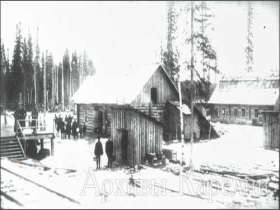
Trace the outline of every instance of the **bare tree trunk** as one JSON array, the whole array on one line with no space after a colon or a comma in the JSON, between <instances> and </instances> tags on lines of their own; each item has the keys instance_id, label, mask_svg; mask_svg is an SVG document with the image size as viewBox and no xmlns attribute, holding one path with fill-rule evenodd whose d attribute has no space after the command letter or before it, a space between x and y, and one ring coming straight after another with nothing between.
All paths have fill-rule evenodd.
<instances>
[{"instance_id":1,"label":"bare tree trunk","mask_svg":"<svg viewBox=\"0 0 280 210\"><path fill-rule=\"evenodd\" d=\"M191 107L191 141L190 161L190 165L191 169L193 164L192 161L193 139L194 141L193 136L194 123L193 114L194 110L193 101L194 98L193 93L193 77L194 59L194 49L193 32L193 22L194 16L193 18L194 12L193 5L193 1L191 1L191 91L190 95Z\"/></svg>"}]
</instances>

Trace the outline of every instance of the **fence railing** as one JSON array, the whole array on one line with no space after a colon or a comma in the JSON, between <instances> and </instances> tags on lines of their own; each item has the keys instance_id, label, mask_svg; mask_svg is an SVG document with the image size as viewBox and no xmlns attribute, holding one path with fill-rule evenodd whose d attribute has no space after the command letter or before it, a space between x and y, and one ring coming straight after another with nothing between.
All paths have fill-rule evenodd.
<instances>
[{"instance_id":1,"label":"fence railing","mask_svg":"<svg viewBox=\"0 0 280 210\"><path fill-rule=\"evenodd\" d=\"M16 137L18 141L20 146L25 158L26 158L26 138L22 128L18 120L16 121L19 128L20 133L21 135L24 139L24 143L23 147L22 144L19 139L18 136L18 134L16 134Z\"/></svg>"}]
</instances>

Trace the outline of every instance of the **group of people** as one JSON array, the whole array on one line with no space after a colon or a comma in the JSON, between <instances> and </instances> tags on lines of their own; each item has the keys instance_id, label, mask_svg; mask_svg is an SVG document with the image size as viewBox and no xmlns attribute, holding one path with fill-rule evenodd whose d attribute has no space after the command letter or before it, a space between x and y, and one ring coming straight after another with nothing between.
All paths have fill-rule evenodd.
<instances>
[{"instance_id":1,"label":"group of people","mask_svg":"<svg viewBox=\"0 0 280 210\"><path fill-rule=\"evenodd\" d=\"M112 168L112 163L114 159L113 150L113 143L111 139L109 137L105 145L105 150L108 160L108 168ZM95 154L96 160L97 169L100 169L100 163L101 157L103 154L103 147L101 142L100 141L100 137L98 137L98 139L95 145L94 154Z\"/></svg>"},{"instance_id":2,"label":"group of people","mask_svg":"<svg viewBox=\"0 0 280 210\"><path fill-rule=\"evenodd\" d=\"M76 119L72 118L74 117L70 115L65 116L64 120L63 118L60 114L58 117L55 114L55 124L57 132L61 134L61 138L63 139L67 138L70 139L72 134L74 139L77 139L79 135L81 139L84 136L86 132L86 127L85 123L82 123L84 124L79 126L76 120Z\"/></svg>"}]
</instances>

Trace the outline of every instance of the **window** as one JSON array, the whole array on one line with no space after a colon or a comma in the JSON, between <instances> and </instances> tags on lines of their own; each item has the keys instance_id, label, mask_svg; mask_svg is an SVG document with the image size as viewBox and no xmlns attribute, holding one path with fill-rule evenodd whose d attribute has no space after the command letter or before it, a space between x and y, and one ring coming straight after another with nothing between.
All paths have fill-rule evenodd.
<instances>
[{"instance_id":1,"label":"window","mask_svg":"<svg viewBox=\"0 0 280 210\"><path fill-rule=\"evenodd\" d=\"M259 112L259 110L257 109L255 109L255 113L253 114L255 114L255 118L258 118Z\"/></svg>"},{"instance_id":2,"label":"window","mask_svg":"<svg viewBox=\"0 0 280 210\"><path fill-rule=\"evenodd\" d=\"M237 117L238 115L238 110L236 109L234 109L234 116Z\"/></svg>"},{"instance_id":3,"label":"window","mask_svg":"<svg viewBox=\"0 0 280 210\"><path fill-rule=\"evenodd\" d=\"M154 105L155 104L158 102L157 97L157 88L151 88L151 101Z\"/></svg>"},{"instance_id":4,"label":"window","mask_svg":"<svg viewBox=\"0 0 280 210\"><path fill-rule=\"evenodd\" d=\"M245 109L240 110L242 111L242 117L245 117Z\"/></svg>"}]
</instances>

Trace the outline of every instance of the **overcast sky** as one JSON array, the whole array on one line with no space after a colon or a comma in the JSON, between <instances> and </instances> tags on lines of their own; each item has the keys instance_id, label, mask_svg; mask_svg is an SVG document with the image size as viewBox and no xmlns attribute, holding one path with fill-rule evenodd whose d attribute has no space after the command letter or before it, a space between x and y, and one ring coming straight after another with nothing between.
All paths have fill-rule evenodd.
<instances>
[{"instance_id":1,"label":"overcast sky","mask_svg":"<svg viewBox=\"0 0 280 210\"><path fill-rule=\"evenodd\" d=\"M60 62L66 47L71 52L76 49L79 53L85 49L96 66L97 71L110 72L116 72L121 71L129 65L145 64L159 61L160 43L166 44L167 14L166 2L79 2L55 2L51 1L41 2L18 2L14 1L8 2L1 1L1 38L10 51L11 56L15 39L16 23L21 22L25 33L30 31L34 39L36 38L36 27L39 26L39 44L41 49L51 51L56 62ZM217 52L219 68L225 73L238 74L244 70L245 60L244 52L246 36L246 3L234 2L208 2L216 16L213 23L215 30L211 35L211 40ZM256 2L255 7L254 37L255 55L255 68L257 72L266 72L270 69L279 69L279 2Z\"/></svg>"}]
</instances>

